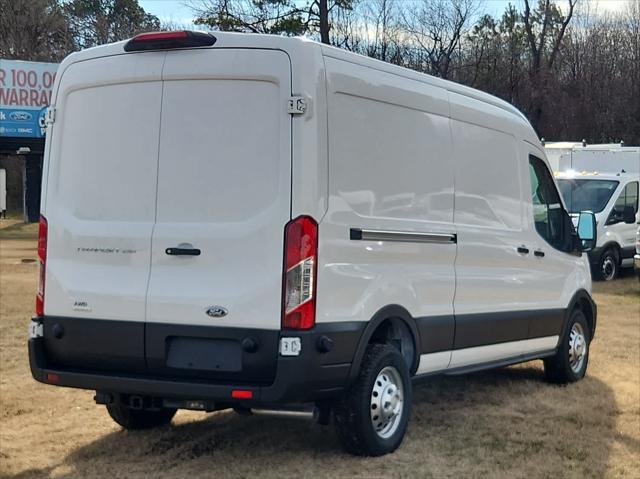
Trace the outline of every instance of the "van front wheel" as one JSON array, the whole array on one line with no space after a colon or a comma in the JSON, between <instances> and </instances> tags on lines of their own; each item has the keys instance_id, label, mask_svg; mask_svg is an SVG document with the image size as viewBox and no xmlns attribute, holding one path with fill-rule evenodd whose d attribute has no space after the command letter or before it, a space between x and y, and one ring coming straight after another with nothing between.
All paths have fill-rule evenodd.
<instances>
[{"instance_id":1,"label":"van front wheel","mask_svg":"<svg viewBox=\"0 0 640 479\"><path fill-rule=\"evenodd\" d=\"M618 274L619 274L620 262L619 258L615 250L610 248L603 253L599 259L597 275L599 279L606 281L611 281L617 278Z\"/></svg>"},{"instance_id":2,"label":"van front wheel","mask_svg":"<svg viewBox=\"0 0 640 479\"><path fill-rule=\"evenodd\" d=\"M388 344L370 344L365 352L359 376L354 384L334 406L334 414L337 434L346 451L354 455L377 456L393 452L401 443L405 434L411 411L412 393L411 382L407 365L398 349Z\"/></svg>"},{"instance_id":3,"label":"van front wheel","mask_svg":"<svg viewBox=\"0 0 640 479\"><path fill-rule=\"evenodd\" d=\"M132 409L120 401L117 401L106 406L108 413L114 421L125 429L130 430L135 430L148 429L164 425L170 423L176 413L176 409L171 409L167 408L155 410L136 409Z\"/></svg>"},{"instance_id":4,"label":"van front wheel","mask_svg":"<svg viewBox=\"0 0 640 479\"><path fill-rule=\"evenodd\" d=\"M555 355L544 360L544 370L546 377L549 382L560 384L565 384L577 381L583 378L586 372L589 357L590 335L590 330L583 312L579 309L575 309L571 314L568 325L559 345Z\"/></svg>"}]
</instances>

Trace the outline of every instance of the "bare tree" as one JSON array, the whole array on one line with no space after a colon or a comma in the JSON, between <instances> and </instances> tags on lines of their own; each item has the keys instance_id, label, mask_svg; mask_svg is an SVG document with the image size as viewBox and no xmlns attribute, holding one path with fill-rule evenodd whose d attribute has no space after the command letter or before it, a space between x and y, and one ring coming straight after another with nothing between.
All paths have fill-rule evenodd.
<instances>
[{"instance_id":1,"label":"bare tree","mask_svg":"<svg viewBox=\"0 0 640 479\"><path fill-rule=\"evenodd\" d=\"M63 4L63 9L73 36L74 42L79 49L86 48L106 43L122 40L141 32L159 29L160 23L157 17L147 14L142 7L138 4L138 0L71 0Z\"/></svg>"},{"instance_id":2,"label":"bare tree","mask_svg":"<svg viewBox=\"0 0 640 479\"><path fill-rule=\"evenodd\" d=\"M422 0L417 7L410 8L404 12L404 27L410 36L410 41L414 42L426 56L425 60L427 64L425 70L444 78L449 77L452 58L460 43L463 34L477 8L476 0Z\"/></svg>"},{"instance_id":3,"label":"bare tree","mask_svg":"<svg viewBox=\"0 0 640 479\"><path fill-rule=\"evenodd\" d=\"M327 0L317 0L320 37L321 42L325 44L329 44L329 32L330 28L329 23L329 8Z\"/></svg>"},{"instance_id":4,"label":"bare tree","mask_svg":"<svg viewBox=\"0 0 640 479\"><path fill-rule=\"evenodd\" d=\"M73 48L70 32L60 4L57 0L0 0L0 57L14 59L41 61L58 61L71 52Z\"/></svg>"},{"instance_id":5,"label":"bare tree","mask_svg":"<svg viewBox=\"0 0 640 479\"><path fill-rule=\"evenodd\" d=\"M209 26L214 29L232 31L293 35L301 35L307 33L318 33L322 43L330 43L330 34L331 26L330 19L332 11L342 9L350 10L353 0L314 0L307 4L303 4L294 0L192 0L188 4L197 16L195 23Z\"/></svg>"},{"instance_id":6,"label":"bare tree","mask_svg":"<svg viewBox=\"0 0 640 479\"><path fill-rule=\"evenodd\" d=\"M544 97L549 87L549 74L554 65L568 26L572 18L576 4L578 0L568 0L568 13L564 16L559 8L549 0L540 0L536 9L532 12L529 0L524 0L524 9L523 20L526 32L529 49L531 67L529 73L531 84L531 91L530 120L535 128L542 134L540 122L543 114Z\"/></svg>"},{"instance_id":7,"label":"bare tree","mask_svg":"<svg viewBox=\"0 0 640 479\"><path fill-rule=\"evenodd\" d=\"M306 31L307 23L305 16L305 10L301 8L291 0L266 0L262 1L246 0L199 0L188 2L189 7L196 13L195 23L208 26L214 29L224 31L241 31L254 33L300 35Z\"/></svg>"},{"instance_id":8,"label":"bare tree","mask_svg":"<svg viewBox=\"0 0 640 479\"><path fill-rule=\"evenodd\" d=\"M369 51L366 53L370 56L374 56L384 61L390 61L390 49L398 43L399 29L397 14L398 6L396 0L371 0L365 3L367 10L364 17L368 24L367 32L371 37L369 40Z\"/></svg>"}]
</instances>

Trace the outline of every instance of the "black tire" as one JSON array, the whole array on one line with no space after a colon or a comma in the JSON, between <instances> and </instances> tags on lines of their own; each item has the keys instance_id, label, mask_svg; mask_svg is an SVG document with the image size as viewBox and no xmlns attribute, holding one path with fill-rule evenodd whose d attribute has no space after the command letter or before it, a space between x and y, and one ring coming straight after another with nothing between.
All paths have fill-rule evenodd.
<instances>
[{"instance_id":1,"label":"black tire","mask_svg":"<svg viewBox=\"0 0 640 479\"><path fill-rule=\"evenodd\" d=\"M597 266L596 277L603 281L612 281L618 277L620 270L620 258L616 250L611 248L603 252L598 261Z\"/></svg>"},{"instance_id":2,"label":"black tire","mask_svg":"<svg viewBox=\"0 0 640 479\"><path fill-rule=\"evenodd\" d=\"M584 377L588 366L590 341L591 341L591 331L585 316L583 312L579 309L575 309L571 314L565 331L562 337L557 351L555 355L544 360L544 370L547 380L552 383L559 384L565 384L578 381ZM574 327L582 331L584 339L584 351L582 363L577 369L572 366L570 358L571 342L571 337Z\"/></svg>"},{"instance_id":3,"label":"black tire","mask_svg":"<svg viewBox=\"0 0 640 479\"><path fill-rule=\"evenodd\" d=\"M167 408L155 410L131 409L125 404L119 401L115 402L106 406L108 413L114 421L125 429L130 430L139 430L148 429L168 424L176 414L176 409L171 409Z\"/></svg>"},{"instance_id":4,"label":"black tire","mask_svg":"<svg viewBox=\"0 0 640 479\"><path fill-rule=\"evenodd\" d=\"M363 456L379 456L392 452L399 447L404 437L411 413L412 393L412 387L409 373L406 363L398 349L388 344L370 344L365 353L357 380L343 396L334 405L334 417L338 436L345 450L351 454ZM376 431L372 422L372 398L379 395L374 390L374 384L382 370L388 367L394 369L397 374L402 386L402 404L397 425L394 432L389 437L382 437Z\"/></svg>"}]
</instances>

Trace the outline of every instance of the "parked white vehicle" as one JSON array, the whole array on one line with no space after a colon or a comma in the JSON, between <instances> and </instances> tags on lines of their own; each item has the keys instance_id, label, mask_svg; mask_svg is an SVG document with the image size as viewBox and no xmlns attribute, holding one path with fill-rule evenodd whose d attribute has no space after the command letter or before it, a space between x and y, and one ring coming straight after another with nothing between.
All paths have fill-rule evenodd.
<instances>
[{"instance_id":1,"label":"parked white vehicle","mask_svg":"<svg viewBox=\"0 0 640 479\"><path fill-rule=\"evenodd\" d=\"M580 211L588 210L595 212L597 224L597 244L589 253L593 276L607 281L615 279L619 274L621 268L633 266L633 258L635 251L635 236L640 217L638 209L639 186L640 178L638 173L614 173L582 172L570 171L556 174L556 179L568 210L576 218Z\"/></svg>"},{"instance_id":2,"label":"parked white vehicle","mask_svg":"<svg viewBox=\"0 0 640 479\"><path fill-rule=\"evenodd\" d=\"M545 142L545 151L552 171L565 171L569 170L582 171L619 172L623 170L630 173L640 171L640 146L626 146L622 143L608 144L587 144L583 142Z\"/></svg>"},{"instance_id":3,"label":"parked white vehicle","mask_svg":"<svg viewBox=\"0 0 640 479\"><path fill-rule=\"evenodd\" d=\"M510 105L485 93L303 39L222 33L163 32L72 54L59 66L48 123L39 246L41 276L29 346L32 374L47 384L97 390L95 397L124 428L135 429L169 423L177 408L206 410L286 407L292 403L313 403L321 423L333 417L343 446L354 454L379 455L395 450L402 441L411 412L412 378L441 373L456 374L543 358L547 379L564 384L584 377L597 319L586 252L595 242L595 215L581 213L577 234L561 200L538 139L524 116Z\"/></svg>"}]
</instances>

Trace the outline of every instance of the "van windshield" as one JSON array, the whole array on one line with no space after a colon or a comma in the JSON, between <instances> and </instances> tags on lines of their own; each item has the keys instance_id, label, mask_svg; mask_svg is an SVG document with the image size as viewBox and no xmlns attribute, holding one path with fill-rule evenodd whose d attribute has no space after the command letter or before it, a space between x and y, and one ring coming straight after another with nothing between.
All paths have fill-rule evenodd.
<instances>
[{"instance_id":1,"label":"van windshield","mask_svg":"<svg viewBox=\"0 0 640 479\"><path fill-rule=\"evenodd\" d=\"M565 203L570 213L578 213L581 211L591 211L595 213L601 212L606 206L613 193L620 182L612 180L576 179L559 179L558 184Z\"/></svg>"}]
</instances>

